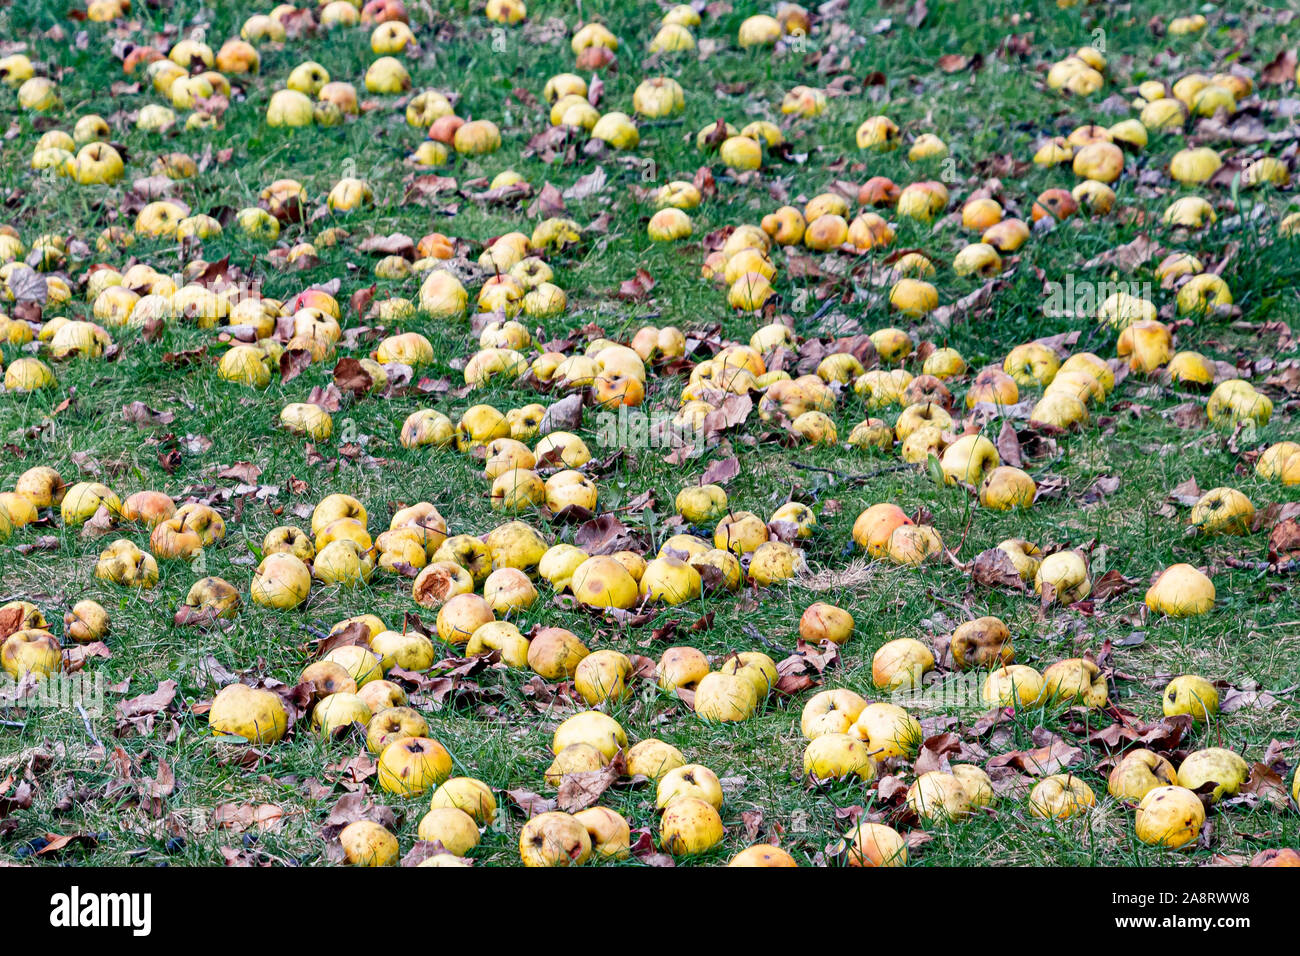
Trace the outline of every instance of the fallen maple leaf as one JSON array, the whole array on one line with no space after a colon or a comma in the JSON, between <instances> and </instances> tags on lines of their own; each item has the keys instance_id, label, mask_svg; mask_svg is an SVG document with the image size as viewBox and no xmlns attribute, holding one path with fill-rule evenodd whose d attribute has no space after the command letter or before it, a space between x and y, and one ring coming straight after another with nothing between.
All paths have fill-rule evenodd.
<instances>
[{"instance_id":1,"label":"fallen maple leaf","mask_svg":"<svg viewBox=\"0 0 1300 956\"><path fill-rule=\"evenodd\" d=\"M646 299L656 283L653 277L644 269L638 269L635 276L631 279L625 280L621 283L617 294L619 298L629 301L640 301Z\"/></svg>"}]
</instances>

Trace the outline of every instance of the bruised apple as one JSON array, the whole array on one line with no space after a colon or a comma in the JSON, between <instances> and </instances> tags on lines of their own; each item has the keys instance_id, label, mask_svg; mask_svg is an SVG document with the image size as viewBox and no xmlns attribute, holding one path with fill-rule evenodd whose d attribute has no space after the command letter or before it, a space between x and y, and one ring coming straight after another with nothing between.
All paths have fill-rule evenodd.
<instances>
[{"instance_id":1,"label":"bruised apple","mask_svg":"<svg viewBox=\"0 0 1300 956\"><path fill-rule=\"evenodd\" d=\"M963 623L954 630L950 643L950 648L954 662L958 668L964 670L993 668L1009 664L1015 659L1009 630L1003 621L997 617L987 616Z\"/></svg>"},{"instance_id":2,"label":"bruised apple","mask_svg":"<svg viewBox=\"0 0 1300 956\"><path fill-rule=\"evenodd\" d=\"M1148 791L1142 798L1135 815L1135 832L1139 840L1148 844L1173 848L1184 846L1197 840L1205 820L1205 808L1198 796L1189 789L1179 786L1158 786Z\"/></svg>"},{"instance_id":3,"label":"bruised apple","mask_svg":"<svg viewBox=\"0 0 1300 956\"><path fill-rule=\"evenodd\" d=\"M696 797L682 797L675 800L664 809L660 824L660 838L662 848L674 856L693 855L706 852L720 843L725 833L720 815L713 805Z\"/></svg>"},{"instance_id":4,"label":"bruised apple","mask_svg":"<svg viewBox=\"0 0 1300 956\"><path fill-rule=\"evenodd\" d=\"M240 594L234 586L220 577L209 576L196 581L190 588L179 612L187 616L191 613L199 615L199 620L209 617L220 618L234 618L238 611L241 603Z\"/></svg>"},{"instance_id":5,"label":"bruised apple","mask_svg":"<svg viewBox=\"0 0 1300 956\"><path fill-rule=\"evenodd\" d=\"M375 711L366 726L366 746L371 753L378 755L383 753L388 745L405 738L417 738L427 736L429 729L426 721L418 712L408 706L394 706Z\"/></svg>"},{"instance_id":6,"label":"bruised apple","mask_svg":"<svg viewBox=\"0 0 1300 956\"><path fill-rule=\"evenodd\" d=\"M0 647L0 664L7 674L19 681L27 677L42 679L61 671L63 664L62 654L58 641L49 632L39 628L29 628L14 632L4 639Z\"/></svg>"},{"instance_id":7,"label":"bruised apple","mask_svg":"<svg viewBox=\"0 0 1300 956\"><path fill-rule=\"evenodd\" d=\"M159 575L157 563L152 555L143 551L131 541L124 539L119 539L112 542L100 555L95 570L96 578L126 586L150 589L157 583Z\"/></svg>"},{"instance_id":8,"label":"bruised apple","mask_svg":"<svg viewBox=\"0 0 1300 956\"><path fill-rule=\"evenodd\" d=\"M853 634L854 618L847 610L824 602L816 602L806 608L800 618L799 629L801 639L810 644L816 645L826 640L838 645L846 643Z\"/></svg>"},{"instance_id":9,"label":"bruised apple","mask_svg":"<svg viewBox=\"0 0 1300 956\"><path fill-rule=\"evenodd\" d=\"M64 616L65 636L79 643L86 643L102 640L107 634L110 628L110 621L108 613L97 601L84 599L77 602Z\"/></svg>"},{"instance_id":10,"label":"bruised apple","mask_svg":"<svg viewBox=\"0 0 1300 956\"><path fill-rule=\"evenodd\" d=\"M492 609L482 597L473 593L457 594L443 604L438 613L436 624L437 635L446 643L458 645L466 645L476 629L496 619Z\"/></svg>"},{"instance_id":11,"label":"bruised apple","mask_svg":"<svg viewBox=\"0 0 1300 956\"><path fill-rule=\"evenodd\" d=\"M637 582L622 564L610 556L596 556L584 560L574 571L571 580L573 593L579 602L592 607L626 609L631 608L637 601L639 594Z\"/></svg>"},{"instance_id":12,"label":"bruised apple","mask_svg":"<svg viewBox=\"0 0 1300 956\"><path fill-rule=\"evenodd\" d=\"M696 648L688 646L667 648L656 667L656 680L661 689L671 692L680 687L690 687L695 685L709 673L710 669L707 657Z\"/></svg>"},{"instance_id":13,"label":"bruised apple","mask_svg":"<svg viewBox=\"0 0 1300 956\"><path fill-rule=\"evenodd\" d=\"M396 837L382 825L373 821L362 819L348 824L339 835L339 840L344 852L347 863L354 866L376 867L397 865L400 853L399 845Z\"/></svg>"},{"instance_id":14,"label":"bruised apple","mask_svg":"<svg viewBox=\"0 0 1300 956\"><path fill-rule=\"evenodd\" d=\"M576 817L561 811L549 811L534 816L524 824L520 831L519 850L522 863L527 867L548 867L580 865L586 862L592 853L592 843L587 828Z\"/></svg>"},{"instance_id":15,"label":"bruised apple","mask_svg":"<svg viewBox=\"0 0 1300 956\"><path fill-rule=\"evenodd\" d=\"M752 845L741 851L728 863L728 867L796 867L798 864L788 852L771 844L762 843Z\"/></svg>"},{"instance_id":16,"label":"bruised apple","mask_svg":"<svg viewBox=\"0 0 1300 956\"><path fill-rule=\"evenodd\" d=\"M935 666L935 658L930 649L920 641L912 638L899 638L888 642L875 652L872 662L872 680L877 688L889 690L910 689L918 687L924 674Z\"/></svg>"},{"instance_id":17,"label":"bruised apple","mask_svg":"<svg viewBox=\"0 0 1300 956\"><path fill-rule=\"evenodd\" d=\"M388 680L377 678L365 682L364 686L360 686L356 694L369 709L372 714L395 707L403 707L408 705L409 701L406 693L401 686Z\"/></svg>"},{"instance_id":18,"label":"bruised apple","mask_svg":"<svg viewBox=\"0 0 1300 956\"><path fill-rule=\"evenodd\" d=\"M1150 750L1140 749L1128 752L1108 776L1107 787L1109 794L1117 799L1131 803L1139 802L1153 789L1174 784L1177 780L1176 770L1168 760Z\"/></svg>"},{"instance_id":19,"label":"bruised apple","mask_svg":"<svg viewBox=\"0 0 1300 956\"><path fill-rule=\"evenodd\" d=\"M885 824L861 821L834 846L833 855L842 856L849 866L860 867L890 867L907 865L907 842L897 831Z\"/></svg>"},{"instance_id":20,"label":"bruised apple","mask_svg":"<svg viewBox=\"0 0 1300 956\"><path fill-rule=\"evenodd\" d=\"M545 627L535 632L529 644L527 659L528 666L546 680L565 680L572 677L581 661L589 654L589 650L573 632L559 627Z\"/></svg>"},{"instance_id":21,"label":"bruised apple","mask_svg":"<svg viewBox=\"0 0 1300 956\"><path fill-rule=\"evenodd\" d=\"M452 769L452 757L440 743L426 737L409 737L396 740L388 744L381 753L378 763L378 782L383 789L398 796L418 796L440 784L450 776Z\"/></svg>"}]
</instances>

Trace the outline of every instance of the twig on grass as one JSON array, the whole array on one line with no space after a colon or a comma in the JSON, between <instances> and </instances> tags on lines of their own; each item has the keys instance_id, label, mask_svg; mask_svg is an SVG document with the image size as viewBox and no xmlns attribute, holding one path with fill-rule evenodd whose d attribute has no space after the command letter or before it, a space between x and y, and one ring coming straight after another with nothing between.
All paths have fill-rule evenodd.
<instances>
[{"instance_id":1,"label":"twig on grass","mask_svg":"<svg viewBox=\"0 0 1300 956\"><path fill-rule=\"evenodd\" d=\"M92 726L87 712L82 704L78 703L76 708L83 721L86 732L97 747L104 749L103 743L95 733Z\"/></svg>"}]
</instances>

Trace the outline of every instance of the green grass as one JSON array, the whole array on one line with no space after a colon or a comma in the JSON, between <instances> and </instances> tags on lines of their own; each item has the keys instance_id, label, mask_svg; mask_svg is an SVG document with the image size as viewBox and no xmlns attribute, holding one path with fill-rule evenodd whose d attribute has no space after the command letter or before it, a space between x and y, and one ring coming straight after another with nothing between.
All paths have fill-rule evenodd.
<instances>
[{"instance_id":1,"label":"green grass","mask_svg":"<svg viewBox=\"0 0 1300 956\"><path fill-rule=\"evenodd\" d=\"M694 147L695 132L717 120L781 119L779 98L795 84L829 84L797 56L736 48L740 20L768 5L742 2L696 32L722 44L707 60L684 54L643 62L658 13L649 5L586 2L622 39L618 72L606 74L602 109L631 109L632 91L645 75L675 75L687 93L684 113L644 125L636 152L549 166L519 153L547 118L507 96L518 86L540 98L546 77L574 68L567 38L531 40L550 15L574 24L570 3L530 3L530 27L506 31L503 51L476 4L409 4L423 52L408 61L415 87L459 92L459 115L494 119L503 131L499 153L438 171L463 182L510 168L563 189L602 164L610 182L600 195L566 203L580 225L608 211L609 231L550 261L571 305L538 341L593 323L625 342L644 323L703 329L718 323L725 339L744 341L764 321L729 311L724 290L698 279L709 232L759 218L781 204L769 189L798 205L835 183L885 175L902 184L945 175L942 164L856 150L853 131L865 116L886 112L911 136L934 131L951 147L953 210L982 183L980 163L1002 153L1027 162L1039 137L1135 114L1103 112L1099 103L1140 80L1222 69L1234 28L1245 29L1253 69L1269 62L1289 37L1262 3L1212 15L1202 36L1153 38L1146 21L1186 11L1159 0L1115 19L1092 7L1059 10L1050 3L933 4L921 30L904 26L905 7L854 4L845 22L862 40L843 44L854 77L881 71L886 85L831 99L822 117L783 123L800 163L769 158L761 179L736 179ZM1111 666L1137 678L1192 672L1239 687L1249 679L1279 693L1276 707L1239 709L1196 731L1182 749L1221 744L1259 761L1270 741L1295 736L1300 624L1293 579L1228 564L1266 560L1266 533L1240 538L1185 537L1186 513L1161 514L1167 492L1190 476L1204 489L1232 484L1261 507L1297 492L1259 479L1220 432L1183 430L1159 414L1188 399L1130 375L1085 428L1060 438L1060 456L1027 467L1065 480L1065 492L1022 514L981 510L962 489L937 487L922 469L886 472L861 483L842 478L895 464L893 456L765 442L757 414L729 437L743 470L727 487L732 506L767 516L791 497L819 511L806 556L815 569L843 569L853 560L850 527L866 504L892 499L910 513L923 508L962 561L1012 536L1042 544L1104 545L1105 565L1143 583L1088 615L977 587L948 562L907 571L876 563L822 592L796 584L664 610L637 630L556 606L548 587L517 623L566 625L595 647L659 657L651 630L676 618L678 637L710 653L795 646L799 614L813 599L842 604L859 624L824 683L871 693L871 654L888 639L943 636L967 616L1000 615L1013 632L1018 661L1039 667L1144 633L1143 641L1113 648ZM242 837L207 824L217 804L278 804L285 819L251 846L281 863L323 862L319 827L340 795L338 766L363 749L357 739L323 742L302 727L252 767L187 710L215 692L195 672L209 655L228 668L294 683L314 634L350 614L373 612L395 627L415 606L406 579L377 574L364 589L315 588L303 609L279 614L247 603L227 630L172 627L173 612L198 574L185 563L163 562L157 588L130 592L94 579L98 543L58 524L20 529L0 551L0 598L35 601L54 625L77 599L96 598L112 614L111 657L88 665L124 689L88 724L73 709L6 710L0 730L0 778L31 772L35 800L0 823L0 856L13 859L42 834L99 833L96 847L72 846L56 858L90 864L217 863ZM64 112L37 121L0 88L5 125L16 132L0 144L0 180L8 221L26 241L49 232L90 242L108 225L132 226L121 206L127 187L81 187L36 176L27 161L40 131L98 111L128 155L128 185L162 152L214 153L204 172L179 186L194 211L254 205L262 188L281 176L303 181L316 208L350 161L375 190L373 209L283 230L280 245L308 240L328 223L352 233L306 271L278 271L231 226L199 253L264 277L264 293L283 299L309 284L341 279L340 302L372 281L373 258L355 247L368 234L445 232L476 243L542 218L460 197L454 218L403 201L406 157L423 135L360 83L371 56L366 27L261 47L262 70L233 101L220 132L139 133L126 116L158 95L110 92L122 75L111 46L134 24L136 42L166 25L187 27L200 5L187 0L115 25L70 22L63 3L45 1L6 10L3 38L32 37L33 57L59 64ZM219 354L215 333L176 322L155 342L116 328L117 360L56 363L59 387L33 395L0 394L0 487L37 463L127 493L153 487L181 499L236 485L215 472L238 461L254 461L277 494L221 502L228 537L207 553L207 570L246 591L263 535L335 491L358 496L379 533L397 502L433 501L456 532L483 534L499 523L476 462L451 450L405 450L397 433L410 411L432 405L452 415L481 400L504 409L550 399L515 385L494 385L471 396L349 400L314 465L303 442L278 430L278 410L331 380L332 361L259 392L218 380L211 361L172 369L162 356L203 346ZM1226 277L1242 314L1235 322L1207 317L1177 327L1178 345L1224 361L1284 359L1264 321L1295 322L1300 258L1270 223L1179 238L1157 222L1177 194L1207 194L1228 220L1228 189L1178 190L1165 173L1139 186L1142 171L1162 171L1184 137L1161 133L1116 182L1117 208L1142 210L1151 226L1117 214L1034 234L988 309L929 338L958 349L976 370L1030 339L1077 329L1080 347L1113 357L1117 334L1085 319L1043 317L1043 284L1142 234L1215 263L1235 247ZM839 809L876 806L875 786L804 787L799 712L808 694L767 702L757 717L737 725L705 725L675 699L642 686L611 710L634 740L657 735L727 779L726 841L702 861L720 863L748 844L742 814L761 813L759 833L811 864L847 829ZM918 864L1186 864L1298 843L1296 812L1236 806L1217 812L1211 849L1172 854L1136 842L1130 813L1105 795L1104 751L1081 744L1099 811L1064 824L1035 820L1017 797L969 824L938 827L913 857ZM484 696L421 706L462 772L496 788L504 811L472 855L481 864L515 864L521 815L502 794L516 788L543 793L551 731L568 710L540 707L520 692L532 672L490 669L472 677ZM269 129L263 119L269 97L296 63L313 57L377 105L337 129ZM778 252L780 308L805 338L905 324L887 311L883 290L837 285L846 301L821 320L816 280L791 278ZM658 502L649 535L657 548L677 490L696 480L717 454L674 466L657 449L630 449L599 482L603 507L615 508L652 489ZM644 226L653 209L630 189L691 176L710 163L719 191L695 212L692 240L652 245ZM1138 617L1147 578L1176 560L1211 568L1220 601L1210 615L1185 621ZM1037 71L1091 39L1103 27L1111 70L1105 90L1084 101L1048 91ZM956 277L946 264L968 240L959 228L901 222L895 248L925 248L935 260L944 305L978 289L983 279ZM177 680L181 712L146 735L115 736L112 704ZM419 374L452 380L476 345L468 323L416 319L404 324L431 339L437 359ZM1069 712L1024 712L986 747L991 755L1028 746L1037 725L1074 737ZM1039 191L1075 183L1068 169L1031 170L1001 182L1007 204L1024 217ZM1159 718L1161 681L1114 679L1110 697L1145 721ZM605 800L638 827L657 828L652 789L613 788ZM177 245L143 239L104 262L144 261L167 273L185 264ZM1248 449L1295 435L1295 396L1275 389L1276 415ZM212 47L238 32L246 4L208 3ZM176 775L161 816L149 813L144 787L164 760ZM136 399L177 416L169 426L141 427L123 420L120 408ZM427 801L376 795L405 816L398 838L409 849ZM641 268L657 281L647 302L624 302L612 294ZM684 380L654 376L647 405L674 408ZM866 413L850 390L832 414L843 437ZM1027 61L993 55L1007 34L1034 32ZM984 54L980 72L939 73L939 55ZM372 468L336 455L345 431L382 462ZM1102 475L1120 476L1117 492L1089 506L1078 498ZM417 297L417 276L378 283L377 296ZM174 474L158 463L169 434L185 448ZM75 286L72 303L45 313L87 317L89 304ZM92 752L91 730L110 752L121 747L132 770ZM1241 196L1283 213L1293 193ZM951 710L966 740L981 707ZM574 528L536 522L548 539L569 540ZM58 550L19 550L41 535L55 535ZM1264 102L1295 95L1292 85L1262 89ZM708 611L713 625L695 634L685 628ZM943 712L919 714L936 733ZM98 253L68 270L79 280ZM6 366L25 351L3 346Z\"/></svg>"}]
</instances>

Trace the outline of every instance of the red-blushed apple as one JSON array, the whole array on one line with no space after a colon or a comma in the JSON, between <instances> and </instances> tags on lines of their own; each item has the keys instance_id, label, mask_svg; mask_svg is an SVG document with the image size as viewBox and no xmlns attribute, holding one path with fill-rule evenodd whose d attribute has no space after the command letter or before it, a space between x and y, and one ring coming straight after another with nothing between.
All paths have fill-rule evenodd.
<instances>
[{"instance_id":1,"label":"red-blushed apple","mask_svg":"<svg viewBox=\"0 0 1300 956\"><path fill-rule=\"evenodd\" d=\"M825 733L846 733L850 731L858 717L867 704L865 699L848 689L838 688L817 692L804 706L801 716L801 731L805 737L812 739Z\"/></svg>"},{"instance_id":2,"label":"red-blushed apple","mask_svg":"<svg viewBox=\"0 0 1300 956\"><path fill-rule=\"evenodd\" d=\"M832 855L842 856L848 865L858 867L892 867L907 865L907 842L897 831L885 824L866 821L861 821L836 844Z\"/></svg>"},{"instance_id":3,"label":"red-blushed apple","mask_svg":"<svg viewBox=\"0 0 1300 956\"><path fill-rule=\"evenodd\" d=\"M476 630L483 625L496 619L491 608L483 598L473 593L457 594L445 602L439 610L436 623L437 635L446 643L457 645L465 645Z\"/></svg>"},{"instance_id":4,"label":"red-blushed apple","mask_svg":"<svg viewBox=\"0 0 1300 956\"><path fill-rule=\"evenodd\" d=\"M26 678L43 679L62 670L63 663L62 654L58 641L49 632L39 628L20 629L7 636L0 645L0 665L13 679L20 680Z\"/></svg>"},{"instance_id":5,"label":"red-blushed apple","mask_svg":"<svg viewBox=\"0 0 1300 956\"><path fill-rule=\"evenodd\" d=\"M801 616L799 624L800 638L811 644L816 645L826 640L838 645L846 643L853 635L854 619L850 613L842 608L823 602L815 602L807 607Z\"/></svg>"}]
</instances>

